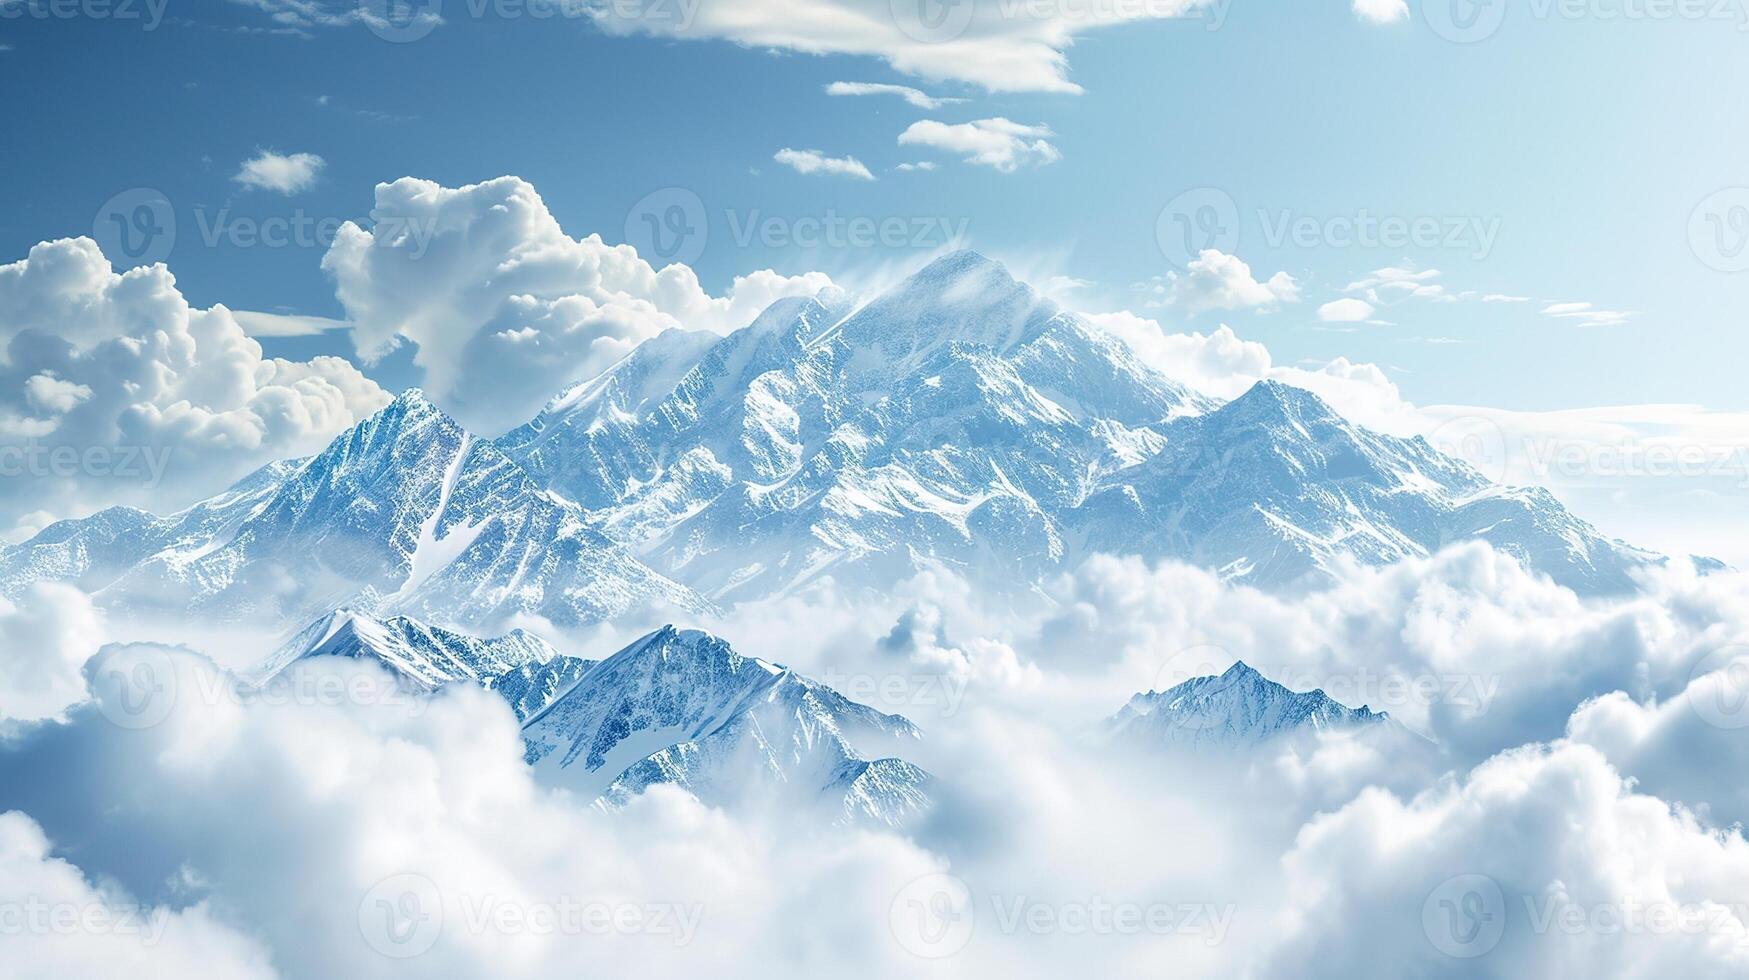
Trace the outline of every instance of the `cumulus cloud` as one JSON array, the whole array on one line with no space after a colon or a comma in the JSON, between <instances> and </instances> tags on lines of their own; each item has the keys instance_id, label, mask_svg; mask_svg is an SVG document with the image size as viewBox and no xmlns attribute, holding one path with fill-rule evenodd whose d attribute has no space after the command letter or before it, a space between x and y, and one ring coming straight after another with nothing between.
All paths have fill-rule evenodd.
<instances>
[{"instance_id":1,"label":"cumulus cloud","mask_svg":"<svg viewBox=\"0 0 1749 980\"><path fill-rule=\"evenodd\" d=\"M1351 298L1344 298L1325 303L1317 310L1320 320L1327 322L1350 323L1369 321L1376 311L1372 305L1363 300Z\"/></svg>"},{"instance_id":2,"label":"cumulus cloud","mask_svg":"<svg viewBox=\"0 0 1749 980\"><path fill-rule=\"evenodd\" d=\"M894 84L838 81L829 84L825 90L828 95L842 96L890 95L899 97L912 106L927 110L932 110L965 101L961 99L934 97L916 88Z\"/></svg>"},{"instance_id":3,"label":"cumulus cloud","mask_svg":"<svg viewBox=\"0 0 1749 980\"><path fill-rule=\"evenodd\" d=\"M0 430L8 436L0 461L14 478L0 482L0 525L11 529L29 514L35 527L44 513L65 517L119 502L160 510L201 498L266 462L313 451L344 429L387 403L390 397L343 358L326 356L302 362L266 357L225 307L191 308L162 264L116 274L94 241L73 239L38 244L25 259L0 267L0 340L7 352L0 368Z\"/></svg>"},{"instance_id":4,"label":"cumulus cloud","mask_svg":"<svg viewBox=\"0 0 1749 980\"><path fill-rule=\"evenodd\" d=\"M1299 301L1299 289L1293 277L1285 272L1278 272L1265 282L1256 281L1248 264L1234 256L1210 248L1201 252L1183 273L1171 273L1168 278L1169 303L1190 315L1214 310L1229 310L1269 306Z\"/></svg>"},{"instance_id":5,"label":"cumulus cloud","mask_svg":"<svg viewBox=\"0 0 1749 980\"><path fill-rule=\"evenodd\" d=\"M1496 757L1461 779L1405 800L1385 791L1368 791L1341 810L1309 823L1284 861L1286 901L1260 976L1342 977L1388 972L1402 976L1596 974L1627 978L1739 976L1749 964L1748 912L1732 894L1749 879L1749 843L1735 833L1717 833L1658 799L1637 793L1594 751L1577 745L1528 746Z\"/></svg>"},{"instance_id":6,"label":"cumulus cloud","mask_svg":"<svg viewBox=\"0 0 1749 980\"><path fill-rule=\"evenodd\" d=\"M263 149L254 157L243 162L238 172L232 179L245 187L256 188L290 195L313 186L327 162L320 156L309 153L281 154Z\"/></svg>"},{"instance_id":7,"label":"cumulus cloud","mask_svg":"<svg viewBox=\"0 0 1749 980\"><path fill-rule=\"evenodd\" d=\"M898 138L899 144L926 146L961 155L966 162L989 167L1003 173L1011 173L1024 166L1050 164L1060 159L1060 152L1047 139L1053 135L1048 127L1024 125L999 117L949 124L933 120L921 120L910 125Z\"/></svg>"},{"instance_id":8,"label":"cumulus cloud","mask_svg":"<svg viewBox=\"0 0 1749 980\"><path fill-rule=\"evenodd\" d=\"M1409 9L1405 0L1353 0L1353 10L1360 19L1368 23L1381 25L1401 22L1409 18Z\"/></svg>"},{"instance_id":9,"label":"cumulus cloud","mask_svg":"<svg viewBox=\"0 0 1749 980\"><path fill-rule=\"evenodd\" d=\"M40 583L28 587L17 603L0 598L0 733L9 722L34 722L59 716L65 709L86 699L82 667L97 651L105 637L105 629L88 595L70 586Z\"/></svg>"},{"instance_id":10,"label":"cumulus cloud","mask_svg":"<svg viewBox=\"0 0 1749 980\"><path fill-rule=\"evenodd\" d=\"M747 324L770 303L787 296L814 294L832 285L820 272L787 277L768 270L737 277L724 296L706 294L691 268L676 263L657 270L629 245L611 246L594 234L578 240L566 235L532 186L517 177L506 177L453 189L410 177L377 187L372 230L347 222L322 260L351 323L357 351L366 358L380 357L404 341L416 344L415 363L425 370L425 389L443 407L481 434L492 434L525 420L567 383L591 377L661 331L675 327L724 333Z\"/></svg>"},{"instance_id":11,"label":"cumulus cloud","mask_svg":"<svg viewBox=\"0 0 1749 980\"><path fill-rule=\"evenodd\" d=\"M774 160L805 175L829 175L848 176L871 181L876 179L866 166L854 157L844 157L838 158L827 156L816 150L799 150L785 147L774 154Z\"/></svg>"}]
</instances>

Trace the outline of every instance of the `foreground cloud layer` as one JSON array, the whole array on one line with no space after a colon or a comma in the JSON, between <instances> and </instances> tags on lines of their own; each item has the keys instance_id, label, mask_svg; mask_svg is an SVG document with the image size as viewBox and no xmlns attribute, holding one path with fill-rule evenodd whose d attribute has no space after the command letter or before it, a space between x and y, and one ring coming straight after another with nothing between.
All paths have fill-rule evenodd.
<instances>
[{"instance_id":1,"label":"foreground cloud layer","mask_svg":"<svg viewBox=\"0 0 1749 980\"><path fill-rule=\"evenodd\" d=\"M903 585L886 604L796 596L715 624L790 639L788 660L833 659L848 689L860 669L890 679L963 676L962 701L908 706L926 725L925 763L938 777L936 811L910 835L797 823L792 813L712 810L664 786L614 816L533 783L510 710L491 694L463 686L431 700L411 699L369 663L324 664L327 684L250 697L204 656L152 645L108 646L82 669L94 698L0 741L0 832L0 860L57 902L81 909L138 909L159 933L152 945L124 931L74 948L49 931L25 934L18 956L45 969L174 973L197 948L215 977L535 976L634 969L652 977L760 969L769 975L1057 975L1076 967L1114 976L1168 963L1185 976L1459 976L1563 973L1741 975L1749 843L1703 814L1735 798L1721 781L1679 807L1627 781L1613 748L1593 746L1599 722L1562 719L1593 690L1645 711L1691 674L1731 684L1722 660L1696 655L1749 620L1749 582L1672 577L1639 598L1586 605L1478 546L1395 569L1368 572L1298 605L1225 585L1190 567L1092 567L1001 636L985 626L1004 619L949 578ZM1321 737L1268 750L1237 765L1155 753L1132 757L1089 738L1076 705L1083 692L1106 712L1139 670L1162 683L1223 655L1253 660L1297 686L1318 675L1330 686L1397 671L1494 678L1470 690L1435 689L1421 711L1379 678L1369 699L1437 738L1438 765L1412 759L1437 743ZM78 871L53 855L79 854Z\"/></svg>"}]
</instances>

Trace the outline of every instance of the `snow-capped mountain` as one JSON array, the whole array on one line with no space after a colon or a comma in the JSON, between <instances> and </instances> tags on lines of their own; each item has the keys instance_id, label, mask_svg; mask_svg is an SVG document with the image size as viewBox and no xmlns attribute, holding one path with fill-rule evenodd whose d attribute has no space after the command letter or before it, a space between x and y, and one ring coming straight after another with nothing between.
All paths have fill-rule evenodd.
<instances>
[{"instance_id":1,"label":"snow-capped mountain","mask_svg":"<svg viewBox=\"0 0 1749 980\"><path fill-rule=\"evenodd\" d=\"M1581 593L1618 592L1632 587L1631 571L1659 557L1606 538L1566 510L1546 489L1495 486L1462 461L1438 453L1423 438L1403 439L1374 433L1347 422L1314 394L1276 382L1261 382L1239 398L1209 413L1161 425L1164 447L1146 461L1110 476L1063 519L1088 549L1181 559L1265 586L1315 581L1342 559L1377 565L1430 553L1456 540L1481 539Z\"/></svg>"},{"instance_id":2,"label":"snow-capped mountain","mask_svg":"<svg viewBox=\"0 0 1749 980\"><path fill-rule=\"evenodd\" d=\"M1192 678L1164 692L1139 693L1104 725L1104 735L1112 741L1147 748L1246 749L1280 737L1299 733L1359 729L1387 723L1387 714L1340 704L1320 690L1300 693L1267 679L1241 661L1220 675Z\"/></svg>"},{"instance_id":3,"label":"snow-capped mountain","mask_svg":"<svg viewBox=\"0 0 1749 980\"><path fill-rule=\"evenodd\" d=\"M645 636L596 666L524 724L527 758L539 778L615 807L655 783L675 784L714 804L776 798L806 805L824 804L843 823L867 820L896 825L926 805L927 772L887 753L921 737L911 722L850 701L828 687L775 664L742 655L713 635L668 627Z\"/></svg>"},{"instance_id":4,"label":"snow-capped mountain","mask_svg":"<svg viewBox=\"0 0 1749 980\"><path fill-rule=\"evenodd\" d=\"M122 508L51 526L27 543L0 551L0 588L12 591L32 580L76 581L113 610L136 616L196 616L210 621L292 626L344 607L379 614L409 614L427 621L489 630L519 614L535 614L562 626L602 621L649 602L695 611L709 608L695 593L655 573L595 530L579 507L542 490L490 441L474 438L413 388L310 459L271 464L220 495L164 519Z\"/></svg>"},{"instance_id":5,"label":"snow-capped mountain","mask_svg":"<svg viewBox=\"0 0 1749 980\"><path fill-rule=\"evenodd\" d=\"M982 255L957 251L856 309L838 292L781 301L730 336L672 330L652 339L598 377L560 394L537 418L494 441L472 436L413 389L311 458L268 465L225 492L168 518L122 508L51 526L26 543L0 550L0 595L42 579L77 582L112 610L292 629L342 607L489 633L534 615L563 627L608 620L653 603L687 612L772 594L830 575L840 586L879 591L924 566L947 565L994 592L1023 592L1095 551L1184 560L1265 588L1317 585L1342 561L1382 564L1477 537L1585 594L1631 589L1633 569L1662 559L1603 536L1540 489L1501 488L1419 439L1390 438L1350 424L1312 394L1269 381L1225 405L1195 394L1142 362L1121 342L1042 297Z\"/></svg>"},{"instance_id":6,"label":"snow-capped mountain","mask_svg":"<svg viewBox=\"0 0 1749 980\"><path fill-rule=\"evenodd\" d=\"M789 589L820 575L876 589L928 562L941 562L1000 588L1023 586L1096 550L1186 560L1267 588L1316 583L1343 557L1374 565L1429 552L1455 540L1482 537L1569 586L1589 593L1627 589L1631 569L1657 558L1601 536L1543 491L1494 487L1468 465L1437 453L1424 440L1387 438L1350 424L1310 393L1268 382L1224 406L1197 395L1140 362L1126 346L1012 279L1000 265L968 251L942 258L851 314L837 299L787 300L726 339L674 331L652 340L605 374L565 393L498 444L544 486L588 509L597 526L658 570L713 597L730 600Z\"/></svg>"},{"instance_id":7,"label":"snow-capped mountain","mask_svg":"<svg viewBox=\"0 0 1749 980\"><path fill-rule=\"evenodd\" d=\"M351 610L339 610L309 625L276 653L255 674L267 682L300 661L318 657L342 657L375 660L417 692L430 693L457 681L473 682L500 692L523 719L541 710L558 691L568 688L596 662L563 654L539 636L519 629L497 638L481 638L428 625L406 616L379 620Z\"/></svg>"}]
</instances>

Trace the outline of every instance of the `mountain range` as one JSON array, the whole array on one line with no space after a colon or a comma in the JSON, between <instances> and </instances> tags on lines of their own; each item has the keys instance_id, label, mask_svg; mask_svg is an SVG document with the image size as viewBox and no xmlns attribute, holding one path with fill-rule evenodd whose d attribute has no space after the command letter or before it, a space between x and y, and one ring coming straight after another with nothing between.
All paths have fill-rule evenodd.
<instances>
[{"instance_id":1,"label":"mountain range","mask_svg":"<svg viewBox=\"0 0 1749 980\"><path fill-rule=\"evenodd\" d=\"M1254 748L1274 739L1303 733L1356 730L1388 723L1386 713L1345 706L1319 690L1299 693L1268 679L1241 661L1219 675L1192 678L1165 691L1138 694L1103 724L1102 734L1109 740L1144 749L1176 748L1229 750Z\"/></svg>"},{"instance_id":2,"label":"mountain range","mask_svg":"<svg viewBox=\"0 0 1749 980\"><path fill-rule=\"evenodd\" d=\"M535 419L494 440L468 433L414 388L310 458L270 464L219 495L165 518L122 507L52 525L27 542L0 550L0 595L40 580L76 582L116 616L190 617L292 631L340 609L487 634L530 622L579 627L655 606L680 619L830 579L842 590L879 592L924 567L949 567L993 593L1030 593L1047 576L1099 551L1187 561L1266 589L1315 588L1343 563L1384 564L1470 538L1483 540L1586 595L1633 589L1635 569L1663 559L1602 535L1541 489L1501 487L1423 441L1379 435L1348 422L1312 393L1268 381L1223 404L1169 379L1084 318L1059 308L982 255L950 253L862 306L835 292L781 301L729 336L673 329L650 340L605 372L558 395Z\"/></svg>"},{"instance_id":3,"label":"mountain range","mask_svg":"<svg viewBox=\"0 0 1749 980\"><path fill-rule=\"evenodd\" d=\"M718 637L666 627L641 638L600 663L564 655L537 638L520 631L488 640L435 628L404 617L383 621L347 610L316 621L270 659L254 676L261 685L328 656L367 659L382 665L416 694L429 695L452 683L476 683L504 696L522 724L527 760L538 779L614 810L654 784L673 784L712 804L822 806L834 822L898 825L926 807L929 773L889 753L917 743L922 734L908 721L850 701L825 685L762 659L743 656Z\"/></svg>"}]
</instances>

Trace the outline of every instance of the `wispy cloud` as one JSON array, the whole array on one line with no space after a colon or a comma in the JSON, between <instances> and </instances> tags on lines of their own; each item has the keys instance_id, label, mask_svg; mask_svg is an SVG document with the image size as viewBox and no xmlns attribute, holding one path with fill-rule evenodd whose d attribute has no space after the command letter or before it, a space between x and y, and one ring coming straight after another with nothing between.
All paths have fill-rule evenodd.
<instances>
[{"instance_id":1,"label":"wispy cloud","mask_svg":"<svg viewBox=\"0 0 1749 980\"><path fill-rule=\"evenodd\" d=\"M962 103L965 99L936 97L912 87L893 84L837 81L826 86L827 94L833 96L895 95L901 98L907 103L921 109L932 110L951 104Z\"/></svg>"},{"instance_id":2,"label":"wispy cloud","mask_svg":"<svg viewBox=\"0 0 1749 980\"><path fill-rule=\"evenodd\" d=\"M1588 302L1560 302L1547 305L1540 313L1551 318L1576 321L1576 325L1582 327L1599 327L1618 326L1626 323L1636 314L1632 311L1603 310Z\"/></svg>"},{"instance_id":3,"label":"wispy cloud","mask_svg":"<svg viewBox=\"0 0 1749 980\"><path fill-rule=\"evenodd\" d=\"M806 175L827 175L848 176L871 181L876 179L864 164L854 157L829 157L816 150L799 150L785 147L774 154L774 160Z\"/></svg>"}]
</instances>

